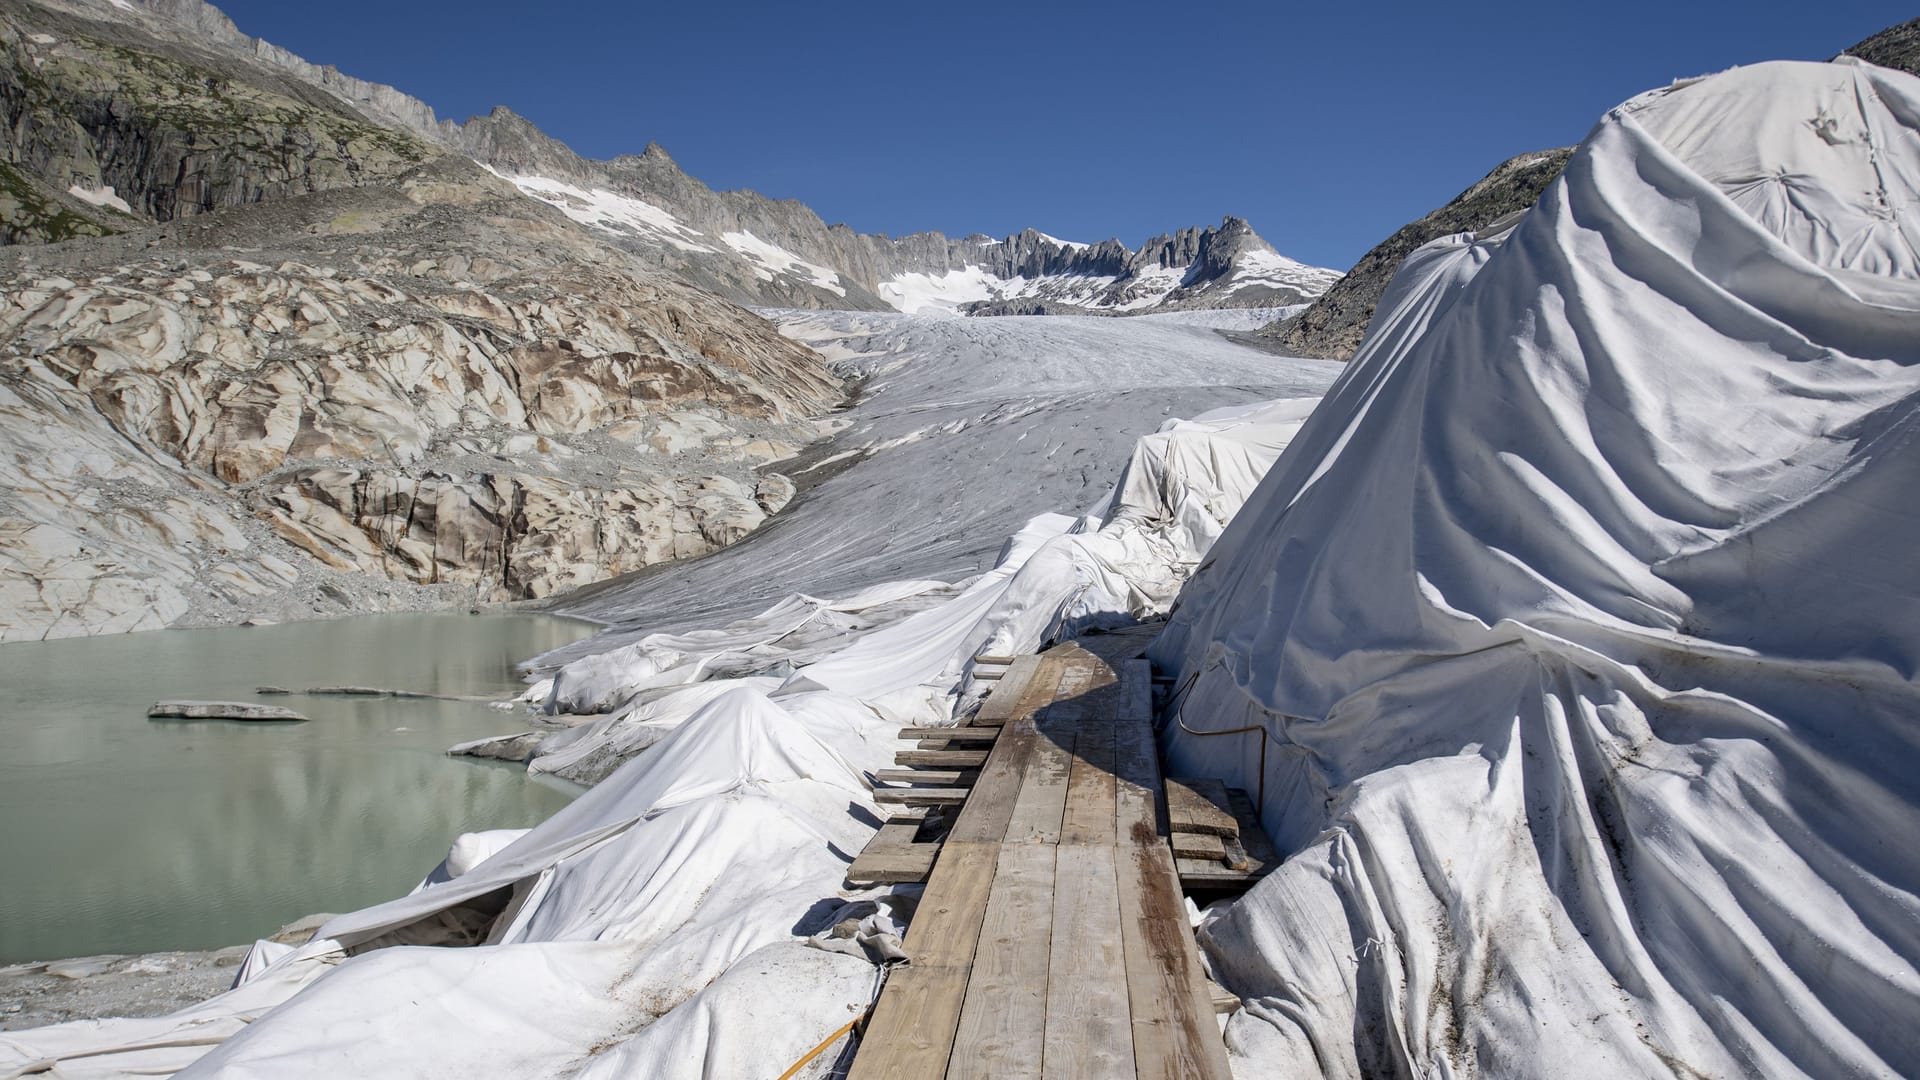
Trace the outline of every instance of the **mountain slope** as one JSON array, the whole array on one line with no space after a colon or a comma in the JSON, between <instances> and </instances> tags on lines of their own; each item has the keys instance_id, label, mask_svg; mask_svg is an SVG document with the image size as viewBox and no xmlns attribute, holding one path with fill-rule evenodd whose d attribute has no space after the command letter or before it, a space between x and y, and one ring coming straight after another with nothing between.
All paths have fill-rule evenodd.
<instances>
[{"instance_id":1,"label":"mountain slope","mask_svg":"<svg viewBox=\"0 0 1920 1080\"><path fill-rule=\"evenodd\" d=\"M605 161L588 161L504 106L461 124L438 120L429 106L390 87L351 78L243 34L223 13L199 0L47 0L66 15L93 20L88 36L107 45L106 51L10 38L12 79L0 74L0 99L14 121L28 120L7 157L27 165L25 181L4 177L10 190L44 174L73 179L30 194L42 226L11 229L13 239L35 241L128 227L126 222L62 195L70 185L150 222L284 194L374 182L423 159L427 146L465 154L681 281L745 304L876 310L954 309L1009 300L1065 311L1131 312L1154 307L1269 307L1304 303L1336 276L1283 258L1238 219L1148 239L1136 250L1112 240L1096 244L1068 243L1030 230L1001 240L921 233L895 239L826 223L804 204L743 191L716 192L681 170L660 146ZM217 93L266 96L240 110L250 117L245 150L227 140L212 157L193 152L190 133L230 121L204 112L198 91L166 106L176 110L149 158L130 160L118 150L145 145L139 138L117 139L111 94L89 96L88 89L130 82L147 75L157 85L132 87L136 100L157 100L164 86L213 87L215 112L227 107ZM138 72L110 52L119 35L102 23L123 24L144 46ZM66 155L76 131L110 148L101 160ZM45 10L24 0L0 0L0 10ZM2 203L6 221L29 216ZM276 152L299 167L275 170Z\"/></svg>"},{"instance_id":2,"label":"mountain slope","mask_svg":"<svg viewBox=\"0 0 1920 1080\"><path fill-rule=\"evenodd\" d=\"M1390 280L1408 255L1426 243L1451 234L1481 230L1532 205L1569 159L1573 148L1560 148L1511 158L1443 206L1400 229L1370 251L1304 311L1253 333L1248 337L1287 355L1343 360L1352 356L1364 337L1373 313Z\"/></svg>"},{"instance_id":3,"label":"mountain slope","mask_svg":"<svg viewBox=\"0 0 1920 1080\"><path fill-rule=\"evenodd\" d=\"M738 541L792 497L792 483L757 468L820 436L812 417L838 404L842 389L820 358L745 310L679 284L438 143L373 119L327 88L186 26L106 3L0 1L0 97L9 121L0 135L11 245L0 254L0 640L537 597Z\"/></svg>"}]
</instances>

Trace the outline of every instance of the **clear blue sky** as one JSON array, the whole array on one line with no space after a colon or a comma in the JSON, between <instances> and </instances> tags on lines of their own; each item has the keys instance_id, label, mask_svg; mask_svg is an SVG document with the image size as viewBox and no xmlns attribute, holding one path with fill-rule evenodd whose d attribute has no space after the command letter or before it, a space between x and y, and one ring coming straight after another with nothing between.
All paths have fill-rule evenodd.
<instances>
[{"instance_id":1,"label":"clear blue sky","mask_svg":"<svg viewBox=\"0 0 1920 1080\"><path fill-rule=\"evenodd\" d=\"M1401 224L1441 204L1509 155L1578 141L1608 106L1671 79L1770 58L1823 59L1877 30L1920 14L1907 5L1869 0L1561 3L1555 1L1452 3L1131 2L824 0L779 3L449 0L225 0L221 5L245 31L361 77L394 84L457 120L504 103L589 157L608 157L660 142L688 172L717 188L743 187L807 202L828 221L895 235L921 230L1002 235L1030 226L1067 239L1128 241L1235 213L1294 258L1342 269Z\"/></svg>"}]
</instances>

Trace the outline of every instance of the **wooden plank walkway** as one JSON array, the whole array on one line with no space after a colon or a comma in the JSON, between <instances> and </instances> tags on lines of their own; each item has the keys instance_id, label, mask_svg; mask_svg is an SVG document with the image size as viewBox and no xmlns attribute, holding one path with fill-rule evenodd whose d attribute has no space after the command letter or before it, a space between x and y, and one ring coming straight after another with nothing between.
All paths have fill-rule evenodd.
<instances>
[{"instance_id":1,"label":"wooden plank walkway","mask_svg":"<svg viewBox=\"0 0 1920 1080\"><path fill-rule=\"evenodd\" d=\"M1164 784L1151 725L1151 671L1138 656L1150 634L1084 639L1036 656L994 659L1009 664L971 726L995 732L990 742L946 729L914 729L906 736L984 754L984 761L924 756L957 751L918 750L900 762L943 768L935 785L891 789L885 800L931 805L958 792L964 799L941 845L918 842L920 820L895 818L888 826L897 842L871 845L856 864L870 881L883 869L905 874L932 861L926 890L905 938L911 964L893 969L851 1066L850 1078L1074 1077L1227 1080L1230 1074L1216 1019L1216 989L1206 980L1186 914L1165 808ZM946 786L960 769L976 766L969 786ZM952 806L928 805L920 814L953 814Z\"/></svg>"}]
</instances>

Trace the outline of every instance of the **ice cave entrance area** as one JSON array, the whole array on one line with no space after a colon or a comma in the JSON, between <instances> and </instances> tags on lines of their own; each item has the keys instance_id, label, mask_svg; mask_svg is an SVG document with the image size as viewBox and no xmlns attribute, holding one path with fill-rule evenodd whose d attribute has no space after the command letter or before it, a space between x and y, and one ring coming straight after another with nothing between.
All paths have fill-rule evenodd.
<instances>
[{"instance_id":1,"label":"ice cave entrance area","mask_svg":"<svg viewBox=\"0 0 1920 1080\"><path fill-rule=\"evenodd\" d=\"M175 630L0 646L0 877L0 963L72 956L214 947L242 943L315 911L349 911L405 892L445 854L447 837L471 830L534 826L574 797L565 782L528 777L521 768L446 756L453 743L524 730L524 717L472 700L320 695L256 696L255 687L367 686L480 699L505 697L521 689L515 663L592 634L589 623L541 616L404 614L250 628ZM308 722L268 724L147 719L148 705L171 698L253 701L296 708Z\"/></svg>"}]
</instances>

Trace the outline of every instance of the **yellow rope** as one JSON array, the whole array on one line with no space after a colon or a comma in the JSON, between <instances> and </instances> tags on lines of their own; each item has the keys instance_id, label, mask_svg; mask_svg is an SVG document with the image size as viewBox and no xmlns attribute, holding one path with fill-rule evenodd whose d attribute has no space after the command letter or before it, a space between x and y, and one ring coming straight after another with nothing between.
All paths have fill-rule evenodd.
<instances>
[{"instance_id":1,"label":"yellow rope","mask_svg":"<svg viewBox=\"0 0 1920 1080\"><path fill-rule=\"evenodd\" d=\"M866 1015L864 1011L845 1025L838 1029L806 1055L781 1074L778 1080L790 1080L805 1066L852 1029Z\"/></svg>"}]
</instances>

